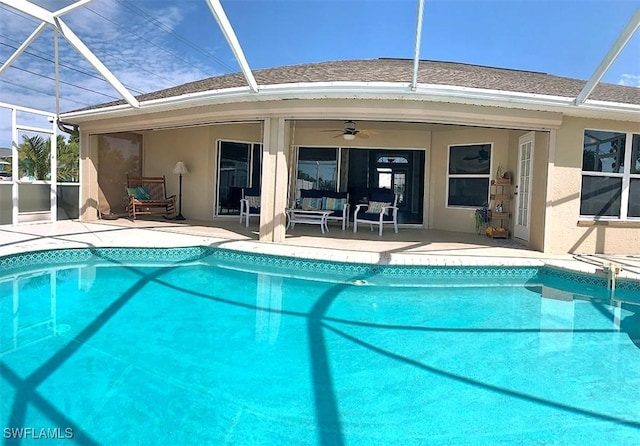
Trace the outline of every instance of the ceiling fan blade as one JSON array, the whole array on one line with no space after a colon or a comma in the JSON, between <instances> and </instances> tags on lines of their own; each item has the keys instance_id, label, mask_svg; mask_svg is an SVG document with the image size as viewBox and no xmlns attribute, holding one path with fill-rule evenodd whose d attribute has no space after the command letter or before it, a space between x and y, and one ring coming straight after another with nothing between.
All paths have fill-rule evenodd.
<instances>
[{"instance_id":1,"label":"ceiling fan blade","mask_svg":"<svg viewBox=\"0 0 640 446\"><path fill-rule=\"evenodd\" d=\"M369 137L369 135L360 131L355 134L356 137L364 139L368 139Z\"/></svg>"},{"instance_id":2,"label":"ceiling fan blade","mask_svg":"<svg viewBox=\"0 0 640 446\"><path fill-rule=\"evenodd\" d=\"M324 130L320 130L320 132L343 132L343 129L326 129Z\"/></svg>"},{"instance_id":3,"label":"ceiling fan blade","mask_svg":"<svg viewBox=\"0 0 640 446\"><path fill-rule=\"evenodd\" d=\"M360 130L360 131L361 134L365 134L369 136L378 134L378 132L377 131L367 130Z\"/></svg>"}]
</instances>

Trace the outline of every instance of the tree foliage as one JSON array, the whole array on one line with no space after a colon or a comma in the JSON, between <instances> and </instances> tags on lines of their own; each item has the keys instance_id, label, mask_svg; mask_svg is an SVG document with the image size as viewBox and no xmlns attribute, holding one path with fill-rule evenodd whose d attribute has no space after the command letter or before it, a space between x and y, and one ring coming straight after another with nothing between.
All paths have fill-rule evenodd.
<instances>
[{"instance_id":1,"label":"tree foliage","mask_svg":"<svg viewBox=\"0 0 640 446\"><path fill-rule=\"evenodd\" d=\"M19 157L18 164L21 177L25 176L34 178L36 180L45 180L50 178L50 145L40 136L32 136L34 137L23 136L23 141L19 146Z\"/></svg>"},{"instance_id":2,"label":"tree foliage","mask_svg":"<svg viewBox=\"0 0 640 446\"><path fill-rule=\"evenodd\" d=\"M49 180L51 169L51 140L38 135L30 137L25 135L22 142L19 146L19 172L21 177L26 176L38 180ZM63 135L57 135L57 180L67 182L79 182L79 142L77 137L73 136L67 141Z\"/></svg>"}]
</instances>

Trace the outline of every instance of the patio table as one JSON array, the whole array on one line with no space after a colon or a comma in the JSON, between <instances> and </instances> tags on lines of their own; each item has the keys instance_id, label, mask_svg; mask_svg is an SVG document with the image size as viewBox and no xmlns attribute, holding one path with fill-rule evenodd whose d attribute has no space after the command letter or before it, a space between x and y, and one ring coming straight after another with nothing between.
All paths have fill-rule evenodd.
<instances>
[{"instance_id":1,"label":"patio table","mask_svg":"<svg viewBox=\"0 0 640 446\"><path fill-rule=\"evenodd\" d=\"M296 223L305 224L311 224L320 225L322 234L329 231L327 223L327 218L333 211L321 210L307 210L291 208L285 210L288 218L287 229L294 227Z\"/></svg>"}]
</instances>

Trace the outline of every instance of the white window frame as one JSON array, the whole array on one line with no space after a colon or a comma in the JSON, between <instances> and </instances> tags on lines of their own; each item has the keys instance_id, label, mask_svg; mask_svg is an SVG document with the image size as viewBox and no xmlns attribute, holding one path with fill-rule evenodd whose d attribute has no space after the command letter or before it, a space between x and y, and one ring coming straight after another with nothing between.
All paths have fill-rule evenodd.
<instances>
[{"instance_id":1,"label":"white window frame","mask_svg":"<svg viewBox=\"0 0 640 446\"><path fill-rule=\"evenodd\" d=\"M488 183L486 202L488 206L489 201L491 177L491 173L493 170L493 166L494 142L474 142L472 143L451 144L447 146L446 184L445 191L445 208L454 209L477 209L478 207L482 207L482 204L478 206L471 206L449 205L449 190L450 178L486 178ZM490 149L489 157L490 161L489 170L488 174L450 174L450 160L451 148L454 147L477 146L478 145L489 145Z\"/></svg>"},{"instance_id":2,"label":"white window frame","mask_svg":"<svg viewBox=\"0 0 640 446\"><path fill-rule=\"evenodd\" d=\"M625 144L624 169L622 173L608 172L584 171L581 165L581 187L579 201L580 205L582 202L582 178L586 176L592 177L621 178L622 180L620 204L620 214L618 217L612 216L597 216L580 214L578 219L588 221L640 221L640 217L628 217L630 187L631 179L636 179L640 180L640 174L631 174L631 168L632 146L634 134L640 138L640 133L636 133L629 131L625 131L605 129L584 128L582 134L582 138L581 157L584 153L584 136L586 131L596 131L625 134Z\"/></svg>"}]
</instances>

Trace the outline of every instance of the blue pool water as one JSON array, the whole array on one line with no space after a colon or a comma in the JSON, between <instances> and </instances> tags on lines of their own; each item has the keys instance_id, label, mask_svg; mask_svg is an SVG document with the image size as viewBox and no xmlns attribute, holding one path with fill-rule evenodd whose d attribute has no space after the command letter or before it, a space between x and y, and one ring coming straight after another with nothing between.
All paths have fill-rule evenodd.
<instances>
[{"instance_id":1,"label":"blue pool water","mask_svg":"<svg viewBox=\"0 0 640 446\"><path fill-rule=\"evenodd\" d=\"M20 256L4 261L0 275L0 418L5 442L9 428L34 428L20 444L31 444L43 428L59 438L37 444L147 444L151 445L212 444L266 445L513 444L640 444L640 293L634 284L622 284L614 295L597 280L537 268L412 268L345 265L226 253L222 250L196 248L179 250L81 250ZM74 438L63 440L67 428Z\"/></svg>"}]
</instances>

